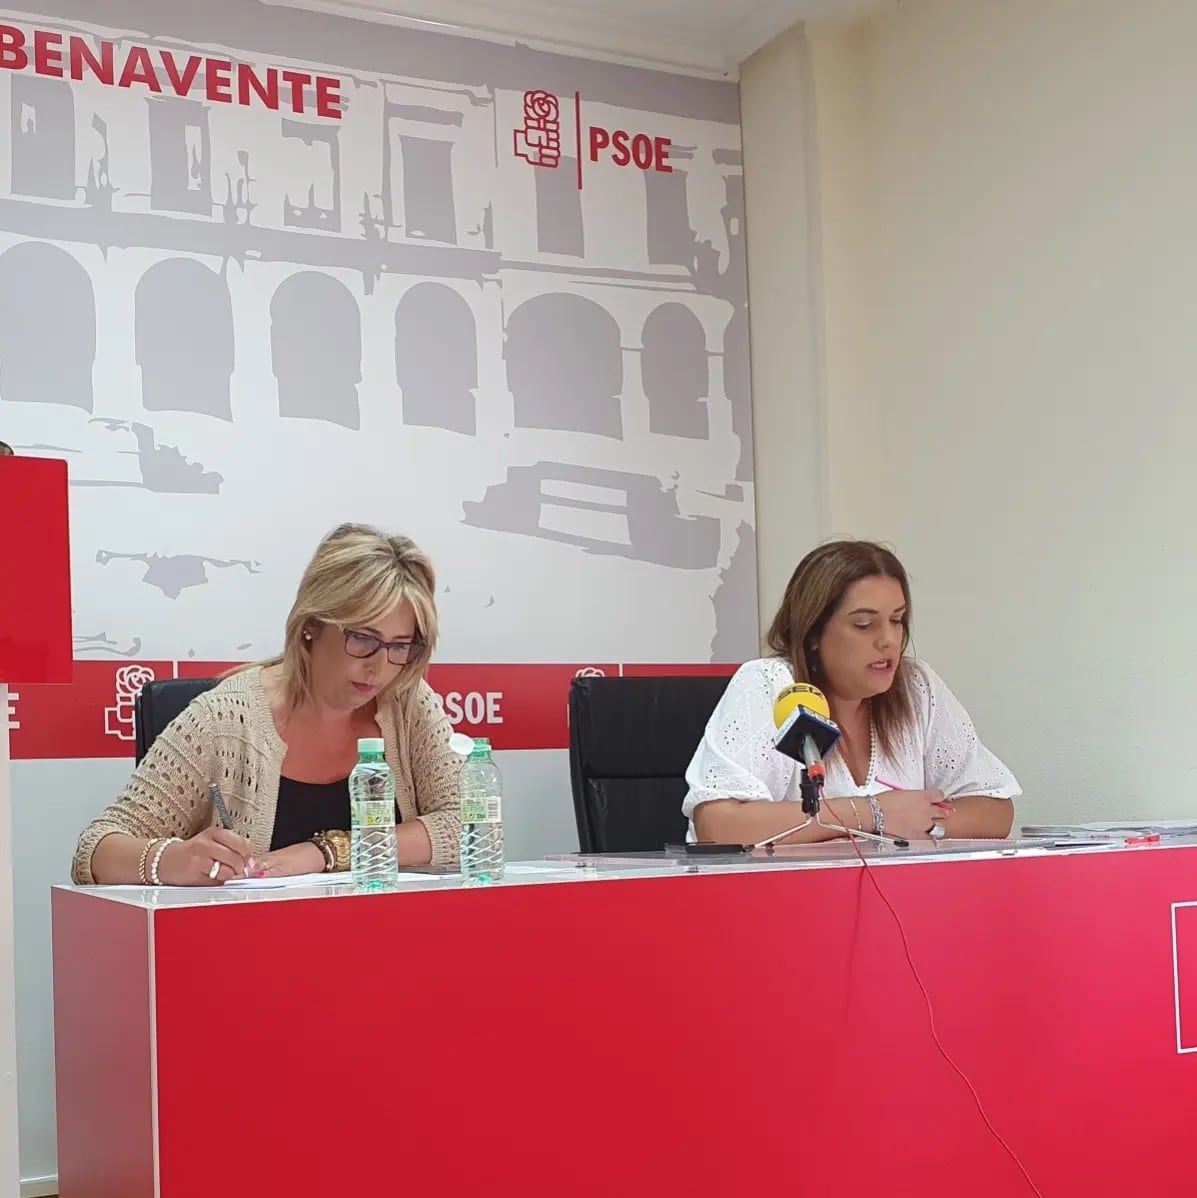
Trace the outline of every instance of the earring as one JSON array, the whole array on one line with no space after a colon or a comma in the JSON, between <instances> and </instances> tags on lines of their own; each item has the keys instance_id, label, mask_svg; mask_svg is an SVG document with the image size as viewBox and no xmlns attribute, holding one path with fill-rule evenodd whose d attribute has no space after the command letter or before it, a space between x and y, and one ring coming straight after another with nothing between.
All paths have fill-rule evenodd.
<instances>
[{"instance_id":1,"label":"earring","mask_svg":"<svg viewBox=\"0 0 1197 1198\"><path fill-rule=\"evenodd\" d=\"M303 633L303 638L305 641L310 643L313 639L310 631L305 630Z\"/></svg>"}]
</instances>

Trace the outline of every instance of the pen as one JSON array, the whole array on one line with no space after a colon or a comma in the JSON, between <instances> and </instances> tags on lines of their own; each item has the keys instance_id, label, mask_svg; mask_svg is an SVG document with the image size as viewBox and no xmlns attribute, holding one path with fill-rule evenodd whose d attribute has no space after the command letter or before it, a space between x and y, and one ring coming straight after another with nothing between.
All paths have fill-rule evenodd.
<instances>
[{"instance_id":1,"label":"pen","mask_svg":"<svg viewBox=\"0 0 1197 1198\"><path fill-rule=\"evenodd\" d=\"M218 783L214 782L209 785L210 795L222 826L226 830L232 830L232 821Z\"/></svg>"},{"instance_id":2,"label":"pen","mask_svg":"<svg viewBox=\"0 0 1197 1198\"><path fill-rule=\"evenodd\" d=\"M231 831L233 826L230 814L224 800L220 787L216 781L209 785L209 790L212 801L223 829ZM254 864L251 858L245 869L245 875L249 877L249 870Z\"/></svg>"}]
</instances>

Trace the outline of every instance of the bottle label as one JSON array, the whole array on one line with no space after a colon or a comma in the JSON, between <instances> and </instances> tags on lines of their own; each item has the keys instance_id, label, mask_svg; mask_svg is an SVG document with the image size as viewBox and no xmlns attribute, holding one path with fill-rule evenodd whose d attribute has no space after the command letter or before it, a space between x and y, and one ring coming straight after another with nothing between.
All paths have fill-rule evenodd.
<instances>
[{"instance_id":1,"label":"bottle label","mask_svg":"<svg viewBox=\"0 0 1197 1198\"><path fill-rule=\"evenodd\" d=\"M461 821L466 824L489 823L501 823L501 796L475 796L462 799L461 807Z\"/></svg>"},{"instance_id":2,"label":"bottle label","mask_svg":"<svg viewBox=\"0 0 1197 1198\"><path fill-rule=\"evenodd\" d=\"M381 827L390 826L395 823L394 805L388 801L369 801L352 804L351 818L353 827Z\"/></svg>"}]
</instances>

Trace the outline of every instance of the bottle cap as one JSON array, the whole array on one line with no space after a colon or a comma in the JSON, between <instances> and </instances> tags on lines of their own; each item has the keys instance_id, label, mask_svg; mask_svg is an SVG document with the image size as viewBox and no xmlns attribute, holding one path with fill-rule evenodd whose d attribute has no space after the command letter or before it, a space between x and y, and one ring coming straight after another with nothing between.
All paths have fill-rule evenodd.
<instances>
[{"instance_id":1,"label":"bottle cap","mask_svg":"<svg viewBox=\"0 0 1197 1198\"><path fill-rule=\"evenodd\" d=\"M380 755L385 753L385 743L383 738L363 738L358 740L358 749L359 755Z\"/></svg>"},{"instance_id":2,"label":"bottle cap","mask_svg":"<svg viewBox=\"0 0 1197 1198\"><path fill-rule=\"evenodd\" d=\"M467 757L474 751L474 742L472 738L460 733L453 733L448 744L451 752L460 757Z\"/></svg>"}]
</instances>

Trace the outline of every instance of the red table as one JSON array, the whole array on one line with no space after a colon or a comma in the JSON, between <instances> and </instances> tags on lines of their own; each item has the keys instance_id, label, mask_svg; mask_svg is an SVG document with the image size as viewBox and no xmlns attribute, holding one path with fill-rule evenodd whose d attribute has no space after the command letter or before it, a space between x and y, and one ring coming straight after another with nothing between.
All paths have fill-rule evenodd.
<instances>
[{"instance_id":1,"label":"red table","mask_svg":"<svg viewBox=\"0 0 1197 1198\"><path fill-rule=\"evenodd\" d=\"M445 882L387 896L309 897L278 891L239 895L54 890L53 900L57 1081L61 1198L189 1198L417 1193L582 1196L791 1194L843 1198L1011 1198L1032 1192L983 1125L965 1087L937 1054L896 927L861 868L840 862L814 867L572 880L465 891ZM942 1037L1045 1198L1191 1194L1197 1184L1187 1139L1197 1101L1197 1008L1197 905L1197 846L908 861L872 871L901 916Z\"/></svg>"}]
</instances>

